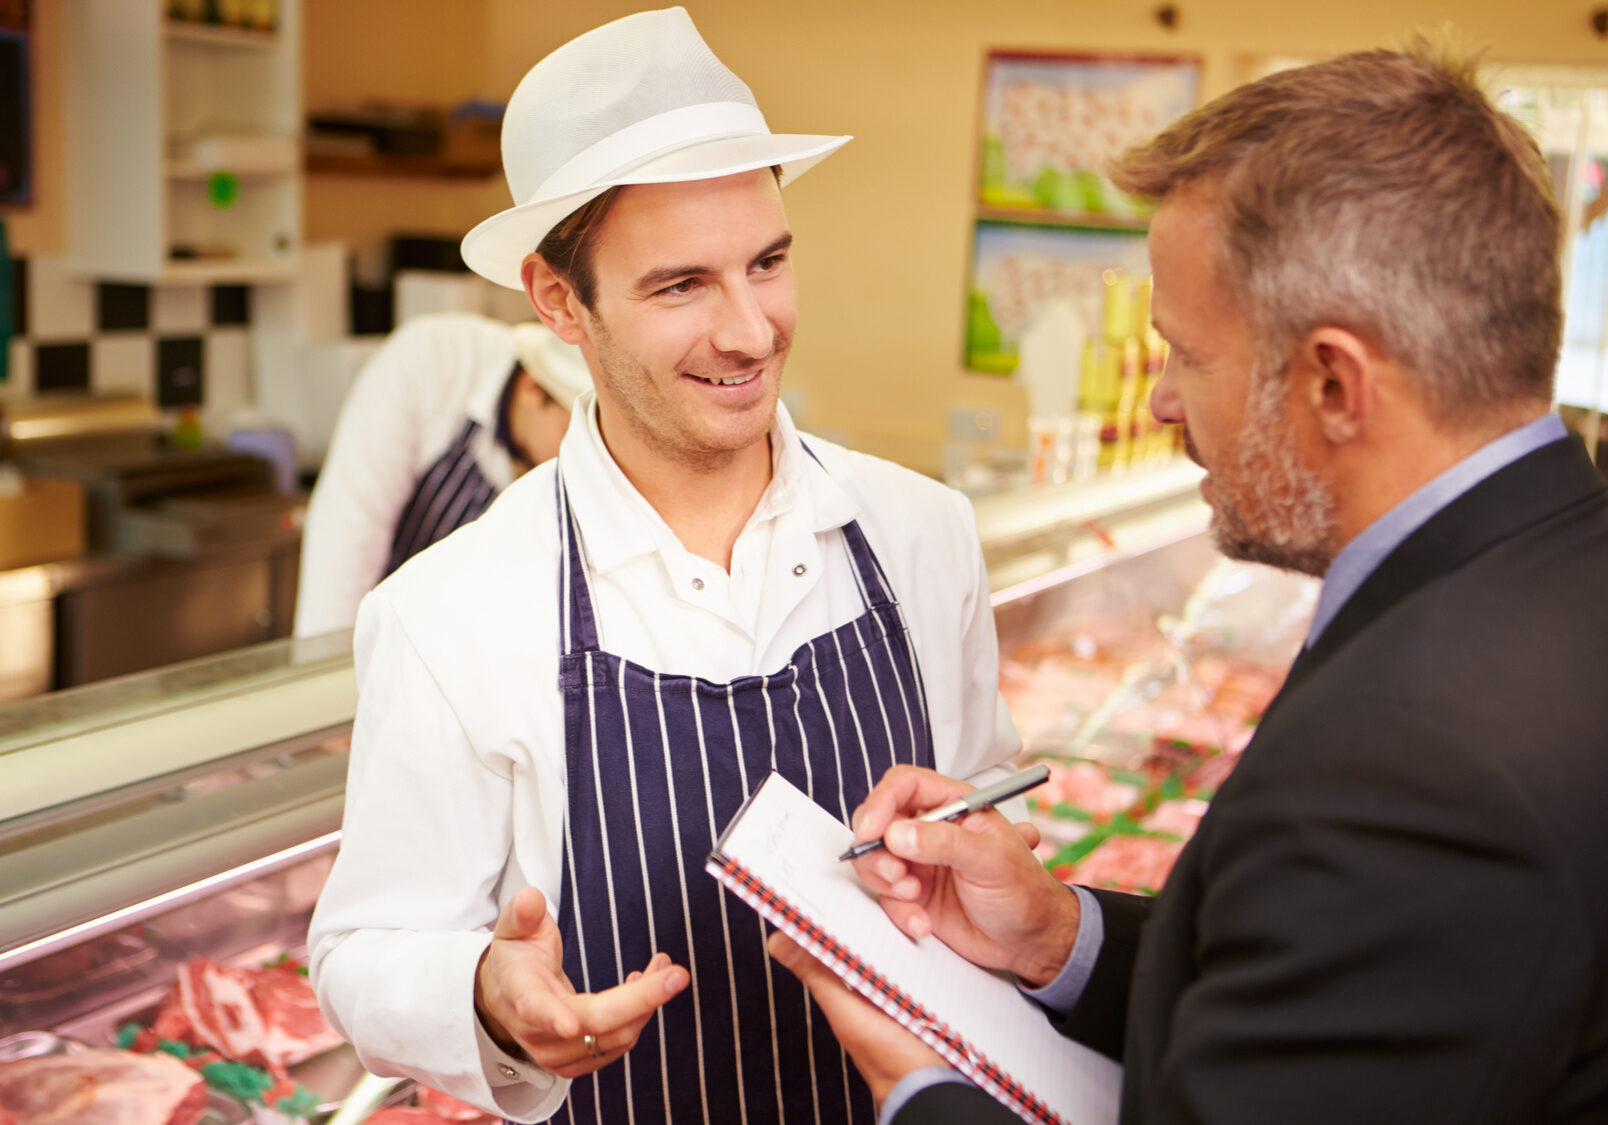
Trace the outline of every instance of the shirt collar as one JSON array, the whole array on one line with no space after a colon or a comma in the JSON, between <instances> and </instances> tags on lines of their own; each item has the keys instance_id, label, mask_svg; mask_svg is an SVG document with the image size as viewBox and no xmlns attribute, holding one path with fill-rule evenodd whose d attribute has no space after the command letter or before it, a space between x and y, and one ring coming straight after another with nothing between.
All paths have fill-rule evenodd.
<instances>
[{"instance_id":1,"label":"shirt collar","mask_svg":"<svg viewBox=\"0 0 1608 1125\"><path fill-rule=\"evenodd\" d=\"M652 552L684 552L684 548L657 512L633 486L608 451L600 431L595 391L589 389L577 399L559 457L559 468L586 548L588 564L602 574ZM815 534L841 527L857 515L861 506L808 451L784 404L778 402L771 432L772 478L748 522L748 527L796 510Z\"/></svg>"},{"instance_id":2,"label":"shirt collar","mask_svg":"<svg viewBox=\"0 0 1608 1125\"><path fill-rule=\"evenodd\" d=\"M1568 434L1559 416L1549 413L1488 443L1415 491L1355 537L1335 558L1325 576L1305 645L1312 647L1343 606L1391 552L1434 515L1477 484L1523 456Z\"/></svg>"}]
</instances>

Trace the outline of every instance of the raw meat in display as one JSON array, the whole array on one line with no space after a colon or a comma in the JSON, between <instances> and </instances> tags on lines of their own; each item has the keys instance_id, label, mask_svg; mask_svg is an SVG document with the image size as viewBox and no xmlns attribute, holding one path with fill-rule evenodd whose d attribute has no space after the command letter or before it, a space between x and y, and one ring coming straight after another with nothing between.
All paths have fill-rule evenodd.
<instances>
[{"instance_id":1,"label":"raw meat in display","mask_svg":"<svg viewBox=\"0 0 1608 1125\"><path fill-rule=\"evenodd\" d=\"M420 1106L428 1108L439 1116L453 1122L472 1122L487 1119L489 1115L469 1104L436 1090L426 1087L420 1087L417 1096Z\"/></svg>"},{"instance_id":2,"label":"raw meat in display","mask_svg":"<svg viewBox=\"0 0 1608 1125\"><path fill-rule=\"evenodd\" d=\"M0 1063L0 1121L13 1125L195 1125L207 1108L208 1094L200 1077L180 1062L164 1055L147 1056L121 1050L99 1049L36 1056Z\"/></svg>"},{"instance_id":3,"label":"raw meat in display","mask_svg":"<svg viewBox=\"0 0 1608 1125\"><path fill-rule=\"evenodd\" d=\"M1080 810L1094 821L1107 820L1131 807L1141 792L1137 786L1113 779L1106 770L1094 762L1076 761L1065 764L1049 763L1050 780L1035 796L1035 803L1050 807L1061 804Z\"/></svg>"},{"instance_id":4,"label":"raw meat in display","mask_svg":"<svg viewBox=\"0 0 1608 1125\"><path fill-rule=\"evenodd\" d=\"M1206 802L1198 799L1178 799L1164 802L1141 820L1141 827L1149 831L1169 833L1186 840L1191 838L1207 808Z\"/></svg>"},{"instance_id":5,"label":"raw meat in display","mask_svg":"<svg viewBox=\"0 0 1608 1125\"><path fill-rule=\"evenodd\" d=\"M443 1116L431 1109L422 1107L393 1107L379 1110L365 1119L366 1125L445 1125L457 1119Z\"/></svg>"},{"instance_id":6,"label":"raw meat in display","mask_svg":"<svg viewBox=\"0 0 1608 1125\"><path fill-rule=\"evenodd\" d=\"M342 1044L343 1040L329 1027L318 1008L315 994L294 963L285 962L258 969L226 967L204 958L180 965L175 995L157 1017L153 1030L163 1037L211 1047L229 1059L256 1064L282 1076L287 1067Z\"/></svg>"},{"instance_id":7,"label":"raw meat in display","mask_svg":"<svg viewBox=\"0 0 1608 1125\"><path fill-rule=\"evenodd\" d=\"M1108 838L1073 867L1068 877L1056 872L1063 880L1102 889L1154 893L1160 891L1186 841L1157 836L1116 835Z\"/></svg>"}]
</instances>

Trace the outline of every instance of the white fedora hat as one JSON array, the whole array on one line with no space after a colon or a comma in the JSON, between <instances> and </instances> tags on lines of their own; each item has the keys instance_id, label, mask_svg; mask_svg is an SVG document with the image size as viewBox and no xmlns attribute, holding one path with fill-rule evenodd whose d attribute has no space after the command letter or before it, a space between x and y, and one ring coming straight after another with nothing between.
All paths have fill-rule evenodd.
<instances>
[{"instance_id":1,"label":"white fedora hat","mask_svg":"<svg viewBox=\"0 0 1608 1125\"><path fill-rule=\"evenodd\" d=\"M564 342L539 322L514 324L513 331L515 353L520 365L553 400L566 409L571 408L579 395L593 386L589 369L579 348Z\"/></svg>"},{"instance_id":2,"label":"white fedora hat","mask_svg":"<svg viewBox=\"0 0 1608 1125\"><path fill-rule=\"evenodd\" d=\"M596 196L617 185L693 181L779 165L784 185L852 139L847 136L771 134L749 88L714 56L682 7L633 14L589 31L552 52L526 73L507 104L501 140L504 169L515 205L479 223L462 241L462 255L472 270L496 284L521 290L521 262L558 222Z\"/></svg>"}]
</instances>

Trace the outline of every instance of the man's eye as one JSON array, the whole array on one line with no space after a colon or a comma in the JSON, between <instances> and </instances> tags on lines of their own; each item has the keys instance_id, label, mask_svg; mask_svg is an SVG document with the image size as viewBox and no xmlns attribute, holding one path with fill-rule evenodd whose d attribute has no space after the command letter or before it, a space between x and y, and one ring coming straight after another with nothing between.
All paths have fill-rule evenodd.
<instances>
[{"instance_id":1,"label":"man's eye","mask_svg":"<svg viewBox=\"0 0 1608 1125\"><path fill-rule=\"evenodd\" d=\"M756 270L759 272L769 272L779 267L785 260L785 254L778 253L758 260L756 264Z\"/></svg>"},{"instance_id":2,"label":"man's eye","mask_svg":"<svg viewBox=\"0 0 1608 1125\"><path fill-rule=\"evenodd\" d=\"M660 290L659 295L680 296L687 295L695 289L699 283L697 278L688 278Z\"/></svg>"}]
</instances>

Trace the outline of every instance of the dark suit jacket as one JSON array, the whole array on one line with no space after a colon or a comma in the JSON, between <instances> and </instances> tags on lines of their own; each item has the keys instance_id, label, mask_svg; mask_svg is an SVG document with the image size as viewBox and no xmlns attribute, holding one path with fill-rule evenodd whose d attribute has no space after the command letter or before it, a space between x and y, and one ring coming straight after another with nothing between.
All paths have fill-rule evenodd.
<instances>
[{"instance_id":1,"label":"dark suit jacket","mask_svg":"<svg viewBox=\"0 0 1608 1125\"><path fill-rule=\"evenodd\" d=\"M1297 665L1156 901L1101 891L1106 937L1088 990L1060 1030L1124 1062L1124 1123L1561 1123L1608 1122L1608 655L1608 493L1576 442L1568 438L1531 453L1464 494L1401 544L1368 579ZM899 1124L1014 1120L986 1096L945 1085L917 1095L895 1119Z\"/></svg>"}]
</instances>

